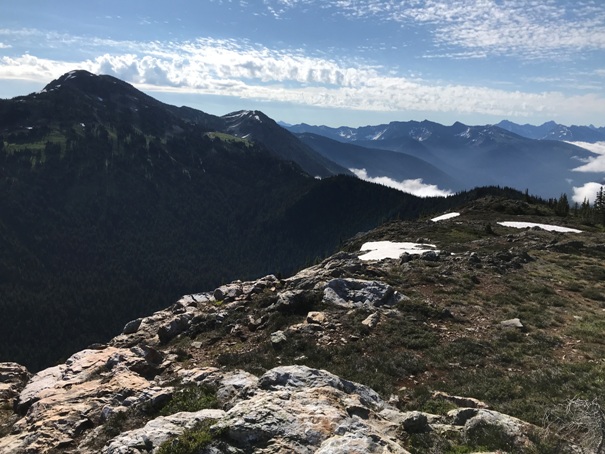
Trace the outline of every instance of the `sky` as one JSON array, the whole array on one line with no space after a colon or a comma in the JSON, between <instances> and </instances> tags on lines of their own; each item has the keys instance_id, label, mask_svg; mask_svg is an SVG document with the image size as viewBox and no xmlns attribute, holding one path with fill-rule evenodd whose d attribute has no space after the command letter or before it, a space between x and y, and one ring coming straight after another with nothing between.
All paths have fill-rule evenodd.
<instances>
[{"instance_id":1,"label":"sky","mask_svg":"<svg viewBox=\"0 0 605 454\"><path fill-rule=\"evenodd\" d=\"M353 127L399 121L427 119L445 124L461 121L469 125L494 124L503 119L537 125L550 120L565 124L605 126L605 1L599 0L245 0L161 1L149 0L59 1L35 0L0 0L0 99L32 93L70 70L79 69L118 77L170 105L185 105L220 116L241 109L259 109L274 119L293 124L302 123Z\"/></svg>"}]
</instances>

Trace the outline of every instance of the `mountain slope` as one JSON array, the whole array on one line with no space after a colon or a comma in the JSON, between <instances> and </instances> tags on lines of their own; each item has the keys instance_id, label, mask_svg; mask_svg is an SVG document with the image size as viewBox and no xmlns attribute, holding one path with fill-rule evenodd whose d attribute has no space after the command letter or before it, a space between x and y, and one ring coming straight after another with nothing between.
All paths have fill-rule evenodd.
<instances>
[{"instance_id":1,"label":"mountain slope","mask_svg":"<svg viewBox=\"0 0 605 454\"><path fill-rule=\"evenodd\" d=\"M347 169L319 154L298 140L290 133L260 111L238 111L221 117L225 122L225 132L250 140L262 142L276 157L295 162L308 173L313 176L324 177L340 174L353 175Z\"/></svg>"},{"instance_id":2,"label":"mountain slope","mask_svg":"<svg viewBox=\"0 0 605 454\"><path fill-rule=\"evenodd\" d=\"M370 149L356 145L336 141L323 136L309 133L303 133L296 136L302 141L319 153L331 160L349 169L365 169L370 177L376 177L385 176L399 181L404 180L421 178L425 184L434 184L445 189L458 190L463 188L463 184L433 165L413 156L388 150Z\"/></svg>"},{"instance_id":3,"label":"mountain slope","mask_svg":"<svg viewBox=\"0 0 605 454\"><path fill-rule=\"evenodd\" d=\"M465 188L486 185L510 186L520 189L528 189L532 193L545 197L563 193L571 194L573 186L580 186L596 178L591 174L572 172L575 168L595 155L587 150L561 141L528 139L495 126L467 126L461 123L445 126L429 121L392 122L387 125L367 126L359 128L310 128L311 132L327 131L329 137L339 136L341 141L369 148L376 148L404 153L425 161L458 180L465 182ZM289 128L294 131L304 130L303 124Z\"/></svg>"},{"instance_id":4,"label":"mountain slope","mask_svg":"<svg viewBox=\"0 0 605 454\"><path fill-rule=\"evenodd\" d=\"M427 452L493 452L563 454L597 451L601 443L603 354L602 336L604 291L602 231L575 224L576 219L555 217L547 205L491 195L473 199L457 206L457 217L437 222L428 219L390 222L345 243L342 251L284 280L270 275L252 281L224 284L211 291L184 295L169 307L126 324L121 333L105 344L74 353L67 361L33 375L15 363L0 363L3 381L0 396L0 452L19 454L38 452L76 454L147 451L162 452L227 452L238 454L257 452L351 452L405 454ZM415 242L420 237L425 253L403 254L400 258L366 260L360 251L364 244L382 241ZM504 227L501 223L512 220L581 228L582 232L570 233Z\"/></svg>"},{"instance_id":5,"label":"mountain slope","mask_svg":"<svg viewBox=\"0 0 605 454\"><path fill-rule=\"evenodd\" d=\"M39 93L0 102L0 287L2 316L0 320L0 360L20 361L35 370L48 365L74 350L105 339L127 320L158 308L169 298L236 278L251 278L268 272L286 275L332 252L343 239L395 217L415 217L433 201L422 201L412 196L345 176L318 181L293 163L279 158L259 141L253 142L225 133L225 120L191 109L168 106L111 77L74 72L57 79Z\"/></svg>"}]
</instances>

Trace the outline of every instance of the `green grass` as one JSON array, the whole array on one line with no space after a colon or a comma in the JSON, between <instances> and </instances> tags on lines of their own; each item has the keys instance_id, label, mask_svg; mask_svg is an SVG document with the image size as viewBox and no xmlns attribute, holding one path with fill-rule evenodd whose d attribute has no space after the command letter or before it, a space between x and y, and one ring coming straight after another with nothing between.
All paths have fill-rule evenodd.
<instances>
[{"instance_id":1,"label":"green grass","mask_svg":"<svg viewBox=\"0 0 605 454\"><path fill-rule=\"evenodd\" d=\"M164 442L158 449L157 454L194 454L199 453L201 449L207 446L216 438L217 434L212 433L210 429L217 421L212 419L208 419L198 423L192 428L185 431L175 439Z\"/></svg>"},{"instance_id":2,"label":"green grass","mask_svg":"<svg viewBox=\"0 0 605 454\"><path fill-rule=\"evenodd\" d=\"M179 390L175 391L170 401L159 410L161 415L168 415L183 411L189 412L193 412L209 408L218 408L219 404L214 390L208 387L194 384L186 386Z\"/></svg>"},{"instance_id":3,"label":"green grass","mask_svg":"<svg viewBox=\"0 0 605 454\"><path fill-rule=\"evenodd\" d=\"M243 145L250 146L251 142L245 139L240 138L229 134L218 132L210 132L206 134L207 136L213 139L218 139L225 142L231 142L245 144Z\"/></svg>"},{"instance_id":4,"label":"green grass","mask_svg":"<svg viewBox=\"0 0 605 454\"><path fill-rule=\"evenodd\" d=\"M577 321L569 330L569 334L582 342L605 345L605 319L582 320Z\"/></svg>"}]
</instances>

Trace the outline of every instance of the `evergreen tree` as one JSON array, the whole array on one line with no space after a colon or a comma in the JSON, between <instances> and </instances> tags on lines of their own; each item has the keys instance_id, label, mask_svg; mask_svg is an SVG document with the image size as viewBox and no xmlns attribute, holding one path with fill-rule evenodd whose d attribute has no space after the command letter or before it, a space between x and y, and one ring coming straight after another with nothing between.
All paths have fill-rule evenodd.
<instances>
[{"instance_id":1,"label":"evergreen tree","mask_svg":"<svg viewBox=\"0 0 605 454\"><path fill-rule=\"evenodd\" d=\"M564 192L559 198L555 205L555 213L560 216L567 216L569 213L569 202L566 194Z\"/></svg>"},{"instance_id":2,"label":"evergreen tree","mask_svg":"<svg viewBox=\"0 0 605 454\"><path fill-rule=\"evenodd\" d=\"M605 202L604 189L602 185L599 191L597 192L594 205L594 216L596 222L605 225Z\"/></svg>"}]
</instances>

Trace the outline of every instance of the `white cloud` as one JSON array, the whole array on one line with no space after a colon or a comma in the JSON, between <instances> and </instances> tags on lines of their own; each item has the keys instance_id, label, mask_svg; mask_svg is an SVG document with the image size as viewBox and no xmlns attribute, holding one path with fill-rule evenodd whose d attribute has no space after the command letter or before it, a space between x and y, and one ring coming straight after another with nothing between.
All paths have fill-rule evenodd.
<instances>
[{"instance_id":1,"label":"white cloud","mask_svg":"<svg viewBox=\"0 0 605 454\"><path fill-rule=\"evenodd\" d=\"M411 179L399 181L386 177L369 177L365 169L348 169L352 172L359 178L363 180L379 184L421 197L449 196L454 194L452 191L440 189L438 186L430 184L425 184L421 178L417 179Z\"/></svg>"},{"instance_id":2,"label":"white cloud","mask_svg":"<svg viewBox=\"0 0 605 454\"><path fill-rule=\"evenodd\" d=\"M45 36L51 46L65 45L87 50L93 57L71 62L50 60L27 54L19 57L0 57L0 78L18 78L47 82L72 69L81 68L96 73L114 75L149 91L167 91L219 95L266 101L288 102L303 105L354 110L392 112L396 111L449 112L460 114L478 114L517 118L538 115L542 117L556 117L562 112L575 112L588 118L603 114L604 99L598 95L566 96L559 92L532 93L467 85L436 83L393 75L387 70L364 64L358 64L306 54L301 50L272 49L243 41L207 39L181 42L148 42L118 41L49 34ZM40 38L42 33L34 30L19 30L17 36L30 39ZM0 30L0 37L8 31Z\"/></svg>"},{"instance_id":3,"label":"white cloud","mask_svg":"<svg viewBox=\"0 0 605 454\"><path fill-rule=\"evenodd\" d=\"M589 157L585 164L579 167L573 169L573 171L582 172L590 172L605 173L605 142L588 143L586 142L567 142L572 144L586 149L598 155L594 157Z\"/></svg>"},{"instance_id":4,"label":"white cloud","mask_svg":"<svg viewBox=\"0 0 605 454\"><path fill-rule=\"evenodd\" d=\"M574 202L581 203L585 200L588 200L591 204L595 202L596 195L603 185L602 183L590 182L580 187L573 187L573 194L572 199Z\"/></svg>"},{"instance_id":5,"label":"white cloud","mask_svg":"<svg viewBox=\"0 0 605 454\"><path fill-rule=\"evenodd\" d=\"M578 141L573 142L567 141L567 143L581 147L590 151L596 154L603 155L605 155L605 142L596 142L594 143Z\"/></svg>"},{"instance_id":6,"label":"white cloud","mask_svg":"<svg viewBox=\"0 0 605 454\"><path fill-rule=\"evenodd\" d=\"M22 79L43 82L49 82L53 79L67 72L72 69L74 65L70 63L40 58L29 55L24 55L17 58L6 57L6 56L0 58L0 79Z\"/></svg>"}]
</instances>

